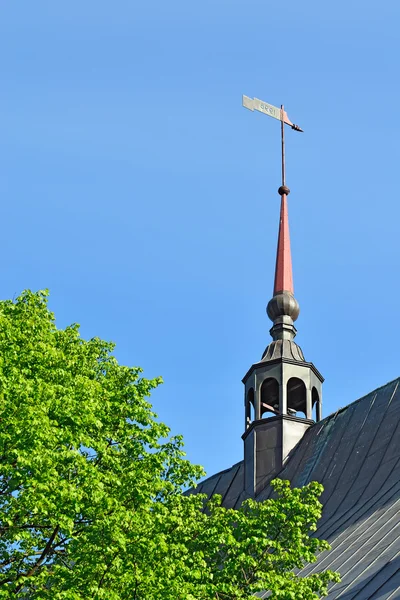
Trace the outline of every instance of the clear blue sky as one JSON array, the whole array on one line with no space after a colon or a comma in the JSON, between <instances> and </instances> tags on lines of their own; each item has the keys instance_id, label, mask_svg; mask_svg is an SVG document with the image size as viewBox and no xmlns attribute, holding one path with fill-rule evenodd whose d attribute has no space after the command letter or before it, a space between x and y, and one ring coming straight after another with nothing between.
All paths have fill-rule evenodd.
<instances>
[{"instance_id":1,"label":"clear blue sky","mask_svg":"<svg viewBox=\"0 0 400 600\"><path fill-rule=\"evenodd\" d=\"M152 396L158 414L175 432L184 434L189 459L205 465L209 475L242 459L243 408L242 377L252 363L259 359L270 338L265 306L271 297L279 210L279 122L241 108L241 94L256 96L276 105L284 103L290 118L305 129L304 135L287 130L287 162L295 292L301 308L296 340L324 376L324 415L399 376L399 191L400 78L399 3L394 1L280 2L220 0L152 2L85 0L35 2L2 2L0 24L0 171L2 258L0 296L9 299L25 288L50 288L50 305L60 327L78 321L83 337L99 336L116 342L119 362L144 367L146 376L162 375L166 383Z\"/></svg>"}]
</instances>

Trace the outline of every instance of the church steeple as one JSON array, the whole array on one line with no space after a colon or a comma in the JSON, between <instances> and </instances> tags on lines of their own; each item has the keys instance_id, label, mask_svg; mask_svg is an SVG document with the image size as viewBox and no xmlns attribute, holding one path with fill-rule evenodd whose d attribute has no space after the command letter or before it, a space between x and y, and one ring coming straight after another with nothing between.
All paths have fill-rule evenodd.
<instances>
[{"instance_id":1,"label":"church steeple","mask_svg":"<svg viewBox=\"0 0 400 600\"><path fill-rule=\"evenodd\" d=\"M245 488L249 495L256 496L282 468L290 452L298 442L312 423L322 418L322 389L323 377L312 363L306 361L300 347L294 340L297 332L294 323L297 319L300 311L298 303L294 296L288 213L288 196L290 191L285 182L284 137L283 130L284 122L300 130L290 122L282 106L280 110L255 99L250 106L248 100L244 105L252 110L256 109L275 117L281 121L282 161L282 185L278 191L281 197L280 216L273 295L267 306L267 313L272 322L270 332L272 340L264 352L260 361L253 364L243 379L245 387L245 430L244 437ZM273 108L276 114L270 113Z\"/></svg>"}]
</instances>

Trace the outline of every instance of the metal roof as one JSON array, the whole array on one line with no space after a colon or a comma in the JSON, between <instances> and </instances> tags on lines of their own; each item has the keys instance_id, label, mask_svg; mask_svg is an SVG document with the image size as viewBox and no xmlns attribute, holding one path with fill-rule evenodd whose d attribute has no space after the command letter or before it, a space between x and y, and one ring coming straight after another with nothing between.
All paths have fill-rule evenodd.
<instances>
[{"instance_id":1,"label":"metal roof","mask_svg":"<svg viewBox=\"0 0 400 600\"><path fill-rule=\"evenodd\" d=\"M305 435L290 455L285 467L278 476L283 479L289 479L293 486L301 486L311 481L320 481L325 488L322 496L323 514L315 535L330 542L332 547L331 551L323 553L315 564L307 566L301 573L306 574L328 568L340 572L342 581L331 588L328 598L346 600L385 600L400 598L400 401L399 378L331 415L308 429ZM196 493L219 494L223 495L223 504L228 507L238 507L245 497L243 490L243 463L238 463L231 468L215 475L198 486ZM268 485L256 499L263 500L270 496L272 490ZM260 597L266 598L267 593Z\"/></svg>"}]
</instances>

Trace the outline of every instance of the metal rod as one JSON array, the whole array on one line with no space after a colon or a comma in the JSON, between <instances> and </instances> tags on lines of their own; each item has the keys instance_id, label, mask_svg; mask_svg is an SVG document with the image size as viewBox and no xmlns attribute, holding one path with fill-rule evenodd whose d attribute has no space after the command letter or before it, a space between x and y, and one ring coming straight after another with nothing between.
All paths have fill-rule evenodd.
<instances>
[{"instance_id":1,"label":"metal rod","mask_svg":"<svg viewBox=\"0 0 400 600\"><path fill-rule=\"evenodd\" d=\"M283 117L284 107L285 106L281 105L281 142L282 162L282 186L285 186L285 150L284 131L284 124Z\"/></svg>"}]
</instances>

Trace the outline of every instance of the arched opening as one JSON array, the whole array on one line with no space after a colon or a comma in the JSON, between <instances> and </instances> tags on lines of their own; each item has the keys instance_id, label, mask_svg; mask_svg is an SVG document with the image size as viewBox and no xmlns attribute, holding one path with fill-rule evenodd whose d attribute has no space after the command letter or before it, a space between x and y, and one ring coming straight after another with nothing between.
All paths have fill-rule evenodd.
<instances>
[{"instance_id":1,"label":"arched opening","mask_svg":"<svg viewBox=\"0 0 400 600\"><path fill-rule=\"evenodd\" d=\"M321 420L322 416L321 403L318 391L314 386L312 389L312 400L313 412L314 420L317 422Z\"/></svg>"},{"instance_id":2,"label":"arched opening","mask_svg":"<svg viewBox=\"0 0 400 600\"><path fill-rule=\"evenodd\" d=\"M265 413L270 413L274 415L279 414L279 385L276 379L272 378L268 378L262 383L261 390L261 399L260 414L261 418Z\"/></svg>"},{"instance_id":3,"label":"arched opening","mask_svg":"<svg viewBox=\"0 0 400 600\"><path fill-rule=\"evenodd\" d=\"M306 402L307 394L306 387L304 383L300 378L293 377L288 380L287 387L287 410L289 415L295 416L296 412L302 412L306 417Z\"/></svg>"},{"instance_id":4,"label":"arched opening","mask_svg":"<svg viewBox=\"0 0 400 600\"><path fill-rule=\"evenodd\" d=\"M254 389L250 388L247 393L246 402L246 414L245 418L246 422L246 429L248 428L254 419Z\"/></svg>"}]
</instances>

